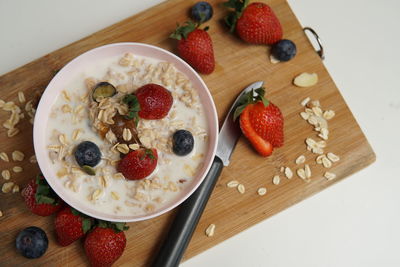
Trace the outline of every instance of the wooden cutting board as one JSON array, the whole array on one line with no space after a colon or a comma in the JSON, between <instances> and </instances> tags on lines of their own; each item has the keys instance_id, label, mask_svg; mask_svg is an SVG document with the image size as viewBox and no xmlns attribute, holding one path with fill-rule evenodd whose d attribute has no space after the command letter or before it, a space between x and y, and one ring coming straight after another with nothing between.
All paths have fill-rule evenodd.
<instances>
[{"instance_id":1,"label":"wooden cutting board","mask_svg":"<svg viewBox=\"0 0 400 267\"><path fill-rule=\"evenodd\" d=\"M216 68L212 75L202 75L214 98L220 121L222 121L233 100L242 89L254 81L265 80L268 98L282 109L285 119L285 147L275 150L273 155L267 158L259 157L245 139L240 138L229 166L224 169L185 255L186 259L191 257L339 181L372 163L375 159L375 155L348 107L285 0L264 1L272 7L283 25L284 37L294 41L298 49L298 55L288 63L270 64L268 47L260 45L248 45L226 31L221 20L227 11L219 5L222 1L211 0L215 13L211 22L207 23L214 45L216 60ZM187 18L189 7L196 1L172 0L163 3L47 55L0 77L1 98L6 101L13 101L23 107L18 101L17 93L22 90L28 100L42 92L57 70L79 54L98 46L115 42L141 42L156 45L174 52L175 42L167 37L173 31L177 22L184 22ZM53 216L44 218L31 214L24 205L19 193L0 193L0 209L4 215L0 219L0 266L85 266L86 259L80 241L63 249L54 242ZM127 248L115 266L148 266L162 241L174 216L175 210L160 217L142 222L130 223L130 229L127 233ZM336 173L337 178L328 182L322 175L327 170L315 163L315 155L306 150L305 139L311 137L318 139L311 126L298 115L304 108L299 104L307 96L319 100L323 108L335 110L336 115L329 123L330 136L326 150L336 153L341 159L329 171ZM15 166L22 166L25 171L13 174L10 180L23 187L39 170L37 165L29 162L29 157L33 155L32 126L25 118L17 127L22 131L16 136L8 139L6 128L0 127L0 152L6 152L11 158L11 152L17 149L26 153L23 162L0 162L0 170L10 169ZM32 225L43 227L51 240L47 254L38 260L27 260L15 252L15 237L21 229ZM281 166L289 166L294 171L299 167L293 162L301 153L305 155L312 170L311 182L307 183L295 176L290 180L281 175L281 183L277 185L272 184L272 177L280 172ZM318 85L308 88L299 88L292 85L293 77L304 71L317 73L319 77ZM237 180L245 186L246 192L242 195L235 189L227 188L226 183L231 180ZM216 224L217 229L214 237L208 237L203 233L210 223ZM267 195L259 196L256 190L262 186L267 187ZM0 111L0 123L9 118L8 112Z\"/></svg>"}]
</instances>

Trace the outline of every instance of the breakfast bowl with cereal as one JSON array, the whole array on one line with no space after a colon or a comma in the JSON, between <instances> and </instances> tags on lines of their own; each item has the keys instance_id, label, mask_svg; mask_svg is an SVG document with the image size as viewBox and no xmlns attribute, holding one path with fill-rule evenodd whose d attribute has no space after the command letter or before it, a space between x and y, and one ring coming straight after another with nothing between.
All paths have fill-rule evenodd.
<instances>
[{"instance_id":1,"label":"breakfast bowl with cereal","mask_svg":"<svg viewBox=\"0 0 400 267\"><path fill-rule=\"evenodd\" d=\"M35 118L34 129L34 147L39 166L45 178L56 193L68 204L81 212L98 219L127 222L144 220L158 216L174 208L191 195L200 184L209 170L215 153L218 134L218 122L215 106L207 86L198 74L185 62L170 52L154 46L138 43L116 43L92 49L74 59L61 69L48 85L39 103Z\"/></svg>"}]
</instances>

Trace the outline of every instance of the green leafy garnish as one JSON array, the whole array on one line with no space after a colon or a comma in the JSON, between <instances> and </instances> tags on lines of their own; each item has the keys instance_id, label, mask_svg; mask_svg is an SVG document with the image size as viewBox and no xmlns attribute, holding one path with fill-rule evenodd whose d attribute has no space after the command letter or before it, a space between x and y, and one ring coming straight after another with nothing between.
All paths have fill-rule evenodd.
<instances>
[{"instance_id":1,"label":"green leafy garnish","mask_svg":"<svg viewBox=\"0 0 400 267\"><path fill-rule=\"evenodd\" d=\"M138 124L139 120L139 116L138 112L141 110L139 101L138 100L136 96L132 94L128 94L127 96L126 94L122 101L124 103L128 106L128 111L126 116L125 114L125 118L129 120L134 120L136 127Z\"/></svg>"},{"instance_id":2,"label":"green leafy garnish","mask_svg":"<svg viewBox=\"0 0 400 267\"><path fill-rule=\"evenodd\" d=\"M83 171L89 175L93 176L96 175L95 169L90 166L86 165L84 165L81 167Z\"/></svg>"},{"instance_id":3,"label":"green leafy garnish","mask_svg":"<svg viewBox=\"0 0 400 267\"><path fill-rule=\"evenodd\" d=\"M242 96L239 100L237 104L237 106L234 112L233 117L234 121L237 119L246 107L247 105L257 103L255 102L261 101L264 105L265 107L269 105L269 101L264 97L265 92L265 88L263 87L259 87L261 88L254 89L247 93Z\"/></svg>"}]
</instances>

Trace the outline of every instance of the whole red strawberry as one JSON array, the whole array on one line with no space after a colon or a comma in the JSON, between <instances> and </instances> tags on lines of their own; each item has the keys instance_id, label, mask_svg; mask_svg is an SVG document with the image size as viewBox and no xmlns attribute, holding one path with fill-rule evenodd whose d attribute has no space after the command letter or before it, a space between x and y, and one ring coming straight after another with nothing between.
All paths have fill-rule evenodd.
<instances>
[{"instance_id":1,"label":"whole red strawberry","mask_svg":"<svg viewBox=\"0 0 400 267\"><path fill-rule=\"evenodd\" d=\"M167 89L160 85L156 84L147 84L137 89L135 93L136 96L140 105L140 110L138 113L139 117L141 118L150 120L159 119L166 117L173 104L173 98L171 94Z\"/></svg>"},{"instance_id":2,"label":"whole red strawberry","mask_svg":"<svg viewBox=\"0 0 400 267\"><path fill-rule=\"evenodd\" d=\"M116 169L123 174L126 179L133 180L137 180L142 179L148 176L153 172L157 165L158 156L156 149L148 149L142 148L137 150L129 152L126 156L121 159Z\"/></svg>"},{"instance_id":3,"label":"whole red strawberry","mask_svg":"<svg viewBox=\"0 0 400 267\"><path fill-rule=\"evenodd\" d=\"M126 246L126 238L123 230L126 230L127 228L124 223L117 223L113 225L123 225L121 230L119 226L110 227L108 222L100 222L100 224L87 234L84 243L84 249L87 256L92 267L109 267L122 255L124 250Z\"/></svg>"},{"instance_id":4,"label":"whole red strawberry","mask_svg":"<svg viewBox=\"0 0 400 267\"><path fill-rule=\"evenodd\" d=\"M29 210L35 214L42 216L48 216L58 211L62 206L61 201L56 194L50 187L42 175L37 175L36 179L32 179L27 186L22 190L22 195L27 206Z\"/></svg>"},{"instance_id":5,"label":"whole red strawberry","mask_svg":"<svg viewBox=\"0 0 400 267\"><path fill-rule=\"evenodd\" d=\"M256 90L257 96L253 98L253 90L244 96L245 101L238 108L235 113L235 118L240 115L240 126L243 133L251 143L256 150L263 156L269 156L272 152L274 147L281 147L284 142L284 132L283 134L284 120L281 112L278 107L264 98L264 88L260 88Z\"/></svg>"},{"instance_id":6,"label":"whole red strawberry","mask_svg":"<svg viewBox=\"0 0 400 267\"><path fill-rule=\"evenodd\" d=\"M67 246L79 239L89 230L90 230L92 221L89 217L85 216L74 209L68 206L59 211L57 214L54 222L55 226L56 239L58 243L62 246Z\"/></svg>"},{"instance_id":7,"label":"whole red strawberry","mask_svg":"<svg viewBox=\"0 0 400 267\"><path fill-rule=\"evenodd\" d=\"M246 42L256 44L272 44L282 39L282 27L278 19L271 8L267 5L265 3L255 2L248 5L249 0L230 0L223 4L227 7L235 9L235 11L229 14L225 19L226 24L230 27L230 32L236 31L239 37Z\"/></svg>"},{"instance_id":8,"label":"whole red strawberry","mask_svg":"<svg viewBox=\"0 0 400 267\"><path fill-rule=\"evenodd\" d=\"M182 58L190 65L199 72L203 74L209 74L213 72L215 67L215 61L212 41L211 38L207 32L208 28L206 27L204 30L197 27L200 26L190 21L189 21L183 26L178 26L174 33L171 34L170 37L179 40L177 48L179 56Z\"/></svg>"}]
</instances>

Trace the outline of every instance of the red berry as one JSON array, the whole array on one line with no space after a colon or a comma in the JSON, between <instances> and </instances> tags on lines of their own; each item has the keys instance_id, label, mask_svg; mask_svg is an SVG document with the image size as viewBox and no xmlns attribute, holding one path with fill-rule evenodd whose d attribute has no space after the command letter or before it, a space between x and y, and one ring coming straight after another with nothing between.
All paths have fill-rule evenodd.
<instances>
[{"instance_id":1,"label":"red berry","mask_svg":"<svg viewBox=\"0 0 400 267\"><path fill-rule=\"evenodd\" d=\"M258 134L253 127L253 126L249 117L250 109L252 108L253 104L249 104L243 111L240 117L240 126L243 133L253 146L259 154L263 156L267 156L271 155L273 151L273 147L270 142L269 142L265 140L259 135Z\"/></svg>"},{"instance_id":2,"label":"red berry","mask_svg":"<svg viewBox=\"0 0 400 267\"><path fill-rule=\"evenodd\" d=\"M167 89L160 85L156 84L147 84L137 89L135 93L140 105L139 117L150 120L155 119L161 119L167 116L168 113L172 106L173 98L171 94Z\"/></svg>"},{"instance_id":3,"label":"red berry","mask_svg":"<svg viewBox=\"0 0 400 267\"><path fill-rule=\"evenodd\" d=\"M62 246L67 246L79 239L90 229L91 223L91 219L82 217L77 211L73 210L69 207L65 207L58 212L56 216L54 224L55 224L56 239L58 243Z\"/></svg>"},{"instance_id":4,"label":"red berry","mask_svg":"<svg viewBox=\"0 0 400 267\"><path fill-rule=\"evenodd\" d=\"M189 20L184 26L178 26L174 33L171 34L170 37L179 40L177 48L179 56L183 59L190 65L199 72L205 74L209 74L213 72L215 67L215 63L213 47L212 40L208 33L204 30L198 28L199 25L195 24Z\"/></svg>"},{"instance_id":5,"label":"red berry","mask_svg":"<svg viewBox=\"0 0 400 267\"><path fill-rule=\"evenodd\" d=\"M87 256L92 267L109 267L122 255L124 250L126 246L126 239L125 235L123 231L117 232L110 228L106 228L96 227L93 231L89 232L86 237L84 242L84 246L85 252Z\"/></svg>"},{"instance_id":6,"label":"red berry","mask_svg":"<svg viewBox=\"0 0 400 267\"><path fill-rule=\"evenodd\" d=\"M56 212L61 209L62 205L60 200L58 197L50 187L41 175L35 179L31 180L27 186L22 190L22 195L27 206L29 210L33 213L42 216L48 216ZM39 186L41 187L40 193L36 193Z\"/></svg>"},{"instance_id":7,"label":"red berry","mask_svg":"<svg viewBox=\"0 0 400 267\"><path fill-rule=\"evenodd\" d=\"M267 5L265 3L255 2L245 6L244 2L238 0L236 1L231 1L225 5L235 9L240 12L234 12L229 15L226 20L232 31L235 30L239 37L246 42L257 44L272 44L282 39L282 27L278 19L272 9Z\"/></svg>"},{"instance_id":8,"label":"red berry","mask_svg":"<svg viewBox=\"0 0 400 267\"><path fill-rule=\"evenodd\" d=\"M122 158L117 167L118 172L122 173L126 179L133 180L137 180L142 179L148 176L153 172L157 165L158 156L156 149L137 149L139 150L132 151Z\"/></svg>"}]
</instances>

